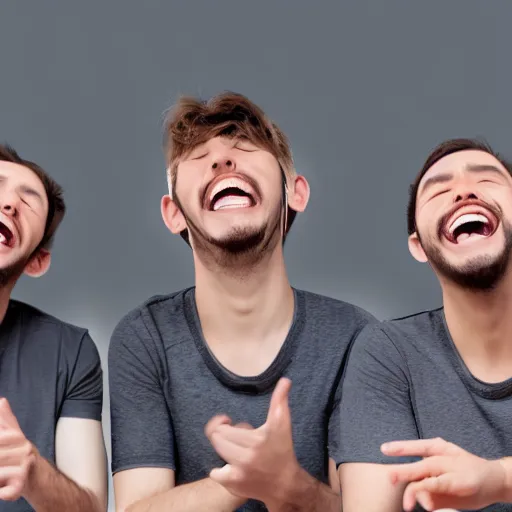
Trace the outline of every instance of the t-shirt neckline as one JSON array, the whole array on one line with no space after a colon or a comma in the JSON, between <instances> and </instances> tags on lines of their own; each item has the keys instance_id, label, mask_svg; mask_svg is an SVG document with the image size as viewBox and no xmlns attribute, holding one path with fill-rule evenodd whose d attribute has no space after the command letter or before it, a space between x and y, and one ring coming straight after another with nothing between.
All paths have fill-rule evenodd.
<instances>
[{"instance_id":1,"label":"t-shirt neckline","mask_svg":"<svg viewBox=\"0 0 512 512\"><path fill-rule=\"evenodd\" d=\"M294 295L294 314L292 323L285 340L273 362L260 374L256 376L241 376L232 372L220 363L209 348L204 338L201 327L195 299L195 287L191 287L184 295L184 310L187 323L189 327L195 344L205 363L214 376L224 385L236 391L252 394L265 393L275 385L293 359L297 344L305 324L305 296L299 290L293 289Z\"/></svg>"}]
</instances>

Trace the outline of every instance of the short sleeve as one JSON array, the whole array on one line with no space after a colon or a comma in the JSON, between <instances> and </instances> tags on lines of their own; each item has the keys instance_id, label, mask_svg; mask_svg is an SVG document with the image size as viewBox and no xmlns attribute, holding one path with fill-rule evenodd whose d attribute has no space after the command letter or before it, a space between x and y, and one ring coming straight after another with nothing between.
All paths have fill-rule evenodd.
<instances>
[{"instance_id":1,"label":"short sleeve","mask_svg":"<svg viewBox=\"0 0 512 512\"><path fill-rule=\"evenodd\" d=\"M174 449L174 437L163 386L163 380L159 362L159 356L153 341L140 316L123 319L116 328L111 339L108 356L112 451L112 472L141 467L161 467L175 470Z\"/></svg>"},{"instance_id":2,"label":"short sleeve","mask_svg":"<svg viewBox=\"0 0 512 512\"><path fill-rule=\"evenodd\" d=\"M103 375L100 357L96 346L87 331L85 331L80 341L76 355L72 363L69 371L69 375L59 416L62 417L71 417L97 420L101 421L102 416L103 394Z\"/></svg>"},{"instance_id":3,"label":"short sleeve","mask_svg":"<svg viewBox=\"0 0 512 512\"><path fill-rule=\"evenodd\" d=\"M335 458L337 464L350 462L371 463L394 463L409 462L416 459L409 458L387 457L382 453L380 448L383 443L395 440L405 440L418 439L418 430L411 400L407 365L405 359L379 324L373 324L364 328L354 343L349 358L342 386L342 398L339 410L340 426L340 441L339 450Z\"/></svg>"},{"instance_id":4,"label":"short sleeve","mask_svg":"<svg viewBox=\"0 0 512 512\"><path fill-rule=\"evenodd\" d=\"M341 363L336 381L335 382L335 387L328 420L328 454L330 458L336 460L338 456L340 448L340 412L342 393L342 386L344 373L346 370L347 362L350 351L355 341L364 327L372 323L378 322L373 316L366 312L362 312L362 320L358 327L354 332L347 346L346 352Z\"/></svg>"}]
</instances>

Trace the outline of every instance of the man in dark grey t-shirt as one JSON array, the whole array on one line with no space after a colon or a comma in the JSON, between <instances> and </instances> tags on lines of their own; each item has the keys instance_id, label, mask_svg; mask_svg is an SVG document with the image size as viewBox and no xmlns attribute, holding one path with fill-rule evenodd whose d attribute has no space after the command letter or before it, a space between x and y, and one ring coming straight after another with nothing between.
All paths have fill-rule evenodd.
<instances>
[{"instance_id":1,"label":"man in dark grey t-shirt","mask_svg":"<svg viewBox=\"0 0 512 512\"><path fill-rule=\"evenodd\" d=\"M305 209L309 194L307 181L295 173L289 147L283 134L256 105L240 95L229 93L215 97L208 104L184 98L170 115L167 126L170 194L162 199L162 216L171 232L182 234L192 247L196 278L194 287L170 295L153 298L126 316L114 331L109 352L109 365L113 468L116 508L133 512L159 510L187 512L256 511L338 512L342 508L333 456L338 451L340 382L346 356L354 336L374 317L353 305L292 288L287 278L283 254L283 240L295 213Z\"/></svg>"},{"instance_id":2,"label":"man in dark grey t-shirt","mask_svg":"<svg viewBox=\"0 0 512 512\"><path fill-rule=\"evenodd\" d=\"M512 453L512 166L480 141L457 139L442 143L429 157L411 189L408 224L410 251L417 260L429 263L440 281L443 295L443 307L365 328L354 344L346 371L340 415L341 442L336 461L341 464L344 512L394 512L413 509L418 503L428 510L450 507L463 510L512 511L512 504L504 504L511 492L500 488L508 462L502 459ZM479 485L485 478L479 467L496 475L494 488ZM461 460L466 461L468 471L450 472ZM418 442L383 446L394 440ZM496 461L485 465L487 459Z\"/></svg>"},{"instance_id":3,"label":"man in dark grey t-shirt","mask_svg":"<svg viewBox=\"0 0 512 512\"><path fill-rule=\"evenodd\" d=\"M50 266L52 240L65 212L61 188L40 166L21 158L10 146L0 145L0 512L28 512L34 510L42 512L101 512L107 509L107 463L101 423L102 399L102 372L98 352L87 330L71 325L19 301L11 299L11 294L22 273L35 277L43 275Z\"/></svg>"}]
</instances>

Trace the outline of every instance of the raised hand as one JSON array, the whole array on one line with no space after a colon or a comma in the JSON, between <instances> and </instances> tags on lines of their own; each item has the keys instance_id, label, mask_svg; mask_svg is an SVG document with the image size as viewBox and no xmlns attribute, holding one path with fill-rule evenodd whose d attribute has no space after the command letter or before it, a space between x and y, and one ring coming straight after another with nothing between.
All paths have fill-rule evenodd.
<instances>
[{"instance_id":1,"label":"raised hand","mask_svg":"<svg viewBox=\"0 0 512 512\"><path fill-rule=\"evenodd\" d=\"M36 452L35 447L27 440L20 427L17 420L12 411L6 398L0 398L0 500L7 501L15 501L21 497L26 487L31 467L35 460Z\"/></svg>"},{"instance_id":2,"label":"raised hand","mask_svg":"<svg viewBox=\"0 0 512 512\"><path fill-rule=\"evenodd\" d=\"M229 418L222 416L214 417L206 427L206 434L218 454L227 463L224 467L212 470L210 477L222 485L232 493L238 496L260 500L269 507L273 502L278 503L286 493L290 484L300 470L293 448L291 418L288 400L291 382L283 378L278 383L272 396L266 421L261 427L255 429L245 424L232 426Z\"/></svg>"},{"instance_id":3,"label":"raised hand","mask_svg":"<svg viewBox=\"0 0 512 512\"><path fill-rule=\"evenodd\" d=\"M507 485L507 472L502 460L487 460L472 454L457 446L442 439L438 438L421 440L399 441L384 444L381 449L386 456L413 456L424 457L421 461L393 466L389 471L393 483L408 483L403 496L403 508L407 511L412 510L417 502L428 511L450 508L461 509L478 509L505 500Z\"/></svg>"}]
</instances>

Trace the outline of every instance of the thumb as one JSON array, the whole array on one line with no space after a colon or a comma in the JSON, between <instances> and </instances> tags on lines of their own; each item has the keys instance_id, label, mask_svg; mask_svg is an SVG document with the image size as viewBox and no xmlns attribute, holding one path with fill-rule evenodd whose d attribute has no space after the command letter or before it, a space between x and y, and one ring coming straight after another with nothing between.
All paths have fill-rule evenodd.
<instances>
[{"instance_id":1,"label":"thumb","mask_svg":"<svg viewBox=\"0 0 512 512\"><path fill-rule=\"evenodd\" d=\"M7 399L3 397L0 400L0 426L8 427L19 428L17 420L13 412Z\"/></svg>"},{"instance_id":2,"label":"thumb","mask_svg":"<svg viewBox=\"0 0 512 512\"><path fill-rule=\"evenodd\" d=\"M277 427L285 423L290 423L290 413L288 400L291 387L291 381L286 378L281 378L277 384L273 392L270 403L267 418L267 424L271 427Z\"/></svg>"}]
</instances>

